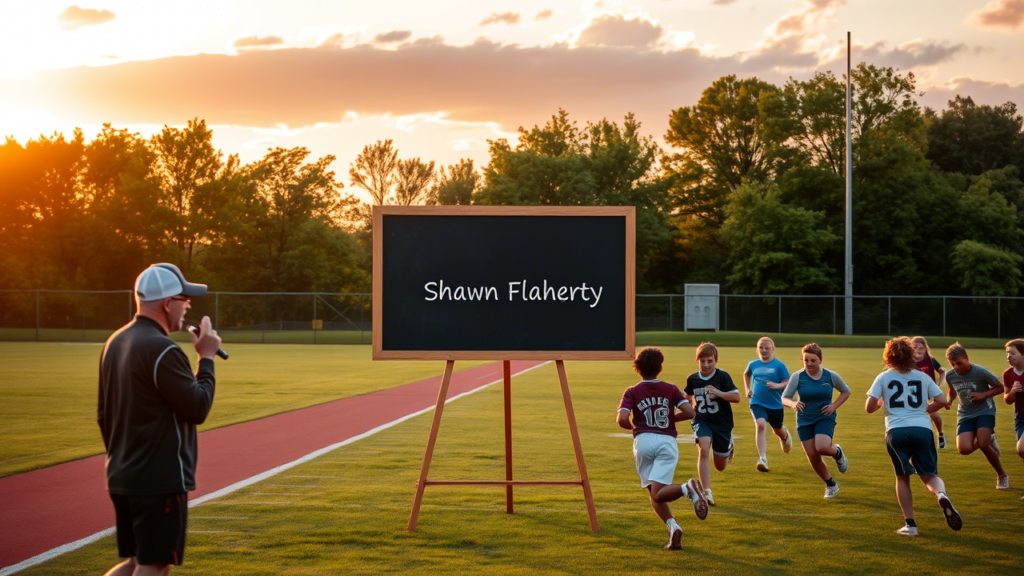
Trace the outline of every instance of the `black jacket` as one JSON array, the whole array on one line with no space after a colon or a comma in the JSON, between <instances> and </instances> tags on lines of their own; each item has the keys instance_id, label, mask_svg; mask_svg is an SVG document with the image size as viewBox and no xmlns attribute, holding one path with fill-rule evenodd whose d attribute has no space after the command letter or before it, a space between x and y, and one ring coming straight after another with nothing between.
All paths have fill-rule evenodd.
<instances>
[{"instance_id":1,"label":"black jacket","mask_svg":"<svg viewBox=\"0 0 1024 576\"><path fill-rule=\"evenodd\" d=\"M212 359L200 359L198 375L193 376L188 358L178 344L171 340L158 323L144 316L136 316L133 321L112 335L106 343L101 357L97 416L107 454L106 469L108 491L113 494L136 495L178 493L194 490L197 455L197 425L205 421L212 405L215 390L214 365Z\"/></svg>"}]
</instances>

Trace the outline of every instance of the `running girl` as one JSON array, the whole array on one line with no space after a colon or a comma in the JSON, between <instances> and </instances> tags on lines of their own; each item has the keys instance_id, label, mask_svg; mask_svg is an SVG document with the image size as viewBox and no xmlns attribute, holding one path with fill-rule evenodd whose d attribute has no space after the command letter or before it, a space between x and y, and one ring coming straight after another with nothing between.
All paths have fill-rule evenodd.
<instances>
[{"instance_id":1,"label":"running girl","mask_svg":"<svg viewBox=\"0 0 1024 576\"><path fill-rule=\"evenodd\" d=\"M826 484L824 498L833 499L840 489L820 456L825 455L834 457L840 474L848 470L848 461L840 446L832 443L836 420L836 411L850 396L850 389L837 372L821 368L822 350L816 343L810 343L803 347L802 352L804 369L793 374L783 394L783 404L796 411L797 433L805 453L812 468ZM834 389L840 391L839 397L833 402L832 398ZM799 395L799 401L794 400L794 395Z\"/></svg>"},{"instance_id":2,"label":"running girl","mask_svg":"<svg viewBox=\"0 0 1024 576\"><path fill-rule=\"evenodd\" d=\"M896 476L897 499L905 520L905 525L896 531L899 535L918 536L918 530L914 516L910 476L916 473L929 490L936 496L948 526L955 531L962 527L962 520L946 494L945 484L937 474L937 453L929 419L926 414L945 408L947 399L932 378L914 367L918 355L910 338L901 337L887 341L883 354L883 361L888 369L877 376L867 394L866 411L871 414L884 406L886 431L885 442Z\"/></svg>"},{"instance_id":3,"label":"running girl","mask_svg":"<svg viewBox=\"0 0 1024 576\"><path fill-rule=\"evenodd\" d=\"M749 363L744 373L744 380L746 396L750 401L750 411L755 422L755 436L759 458L755 468L763 473L769 471L766 453L766 427L770 426L773 432L779 439L784 453L790 453L792 446L790 433L784 425L784 410L781 398L790 376L785 364L774 358L775 344L770 337L761 337L757 343L758 358Z\"/></svg>"},{"instance_id":4,"label":"running girl","mask_svg":"<svg viewBox=\"0 0 1024 576\"><path fill-rule=\"evenodd\" d=\"M911 339L913 345L915 365L916 369L926 374L941 388L944 379L945 371L937 360L932 356L927 342L925 338L921 336L916 336ZM943 431L943 421L939 412L931 412L929 416L938 434L938 448L943 450L946 446L946 440Z\"/></svg>"}]
</instances>

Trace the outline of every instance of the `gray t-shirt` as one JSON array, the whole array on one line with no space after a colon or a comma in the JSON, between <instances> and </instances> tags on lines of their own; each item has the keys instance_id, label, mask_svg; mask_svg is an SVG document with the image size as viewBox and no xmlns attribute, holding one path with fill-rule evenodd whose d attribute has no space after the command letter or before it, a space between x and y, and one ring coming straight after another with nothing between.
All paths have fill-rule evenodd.
<instances>
[{"instance_id":1,"label":"gray t-shirt","mask_svg":"<svg viewBox=\"0 0 1024 576\"><path fill-rule=\"evenodd\" d=\"M970 395L974 392L985 392L989 390L995 385L1000 383L1000 379L986 368L971 363L969 372L964 376L951 369L946 372L946 381L956 391L959 401L958 418L971 418L984 415L996 415L996 407L993 396L978 402L971 401Z\"/></svg>"}]
</instances>

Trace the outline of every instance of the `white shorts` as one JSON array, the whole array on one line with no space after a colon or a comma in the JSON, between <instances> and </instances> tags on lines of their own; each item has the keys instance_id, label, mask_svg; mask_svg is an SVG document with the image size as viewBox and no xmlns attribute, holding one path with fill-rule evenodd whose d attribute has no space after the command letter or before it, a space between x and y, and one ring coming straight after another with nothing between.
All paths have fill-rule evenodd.
<instances>
[{"instance_id":1,"label":"white shorts","mask_svg":"<svg viewBox=\"0 0 1024 576\"><path fill-rule=\"evenodd\" d=\"M675 470L678 462L678 444L676 438L668 435L653 433L641 433L634 438L633 449L637 472L640 478L640 484L642 488L647 488L652 481L665 485L672 484Z\"/></svg>"}]
</instances>

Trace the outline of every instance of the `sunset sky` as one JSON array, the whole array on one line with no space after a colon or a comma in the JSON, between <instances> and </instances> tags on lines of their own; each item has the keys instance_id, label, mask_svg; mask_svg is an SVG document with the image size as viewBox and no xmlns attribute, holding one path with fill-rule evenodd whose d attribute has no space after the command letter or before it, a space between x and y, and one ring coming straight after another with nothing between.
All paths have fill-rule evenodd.
<instances>
[{"instance_id":1,"label":"sunset sky","mask_svg":"<svg viewBox=\"0 0 1024 576\"><path fill-rule=\"evenodd\" d=\"M348 166L365 144L392 137L402 158L417 157L449 165L466 156L482 167L488 160L486 139L515 138L516 127L541 124L562 106L581 124L604 117L618 121L634 111L647 133L661 140L670 109L695 103L702 90L721 75L756 76L780 85L790 76L805 78L817 70L845 71L845 31L853 33L853 59L915 72L923 105L940 108L956 93L972 96L978 103L1024 102L1024 0L594 0L574 3L560 0L310 1L217 0L162 2L96 0L75 6L66 2L1 0L0 11L0 133L22 140L80 126L90 139L106 121L148 135L167 125L180 126L193 117L206 118L218 147L252 162L273 146L306 146L317 156L335 154L338 177L347 183Z\"/></svg>"}]
</instances>

